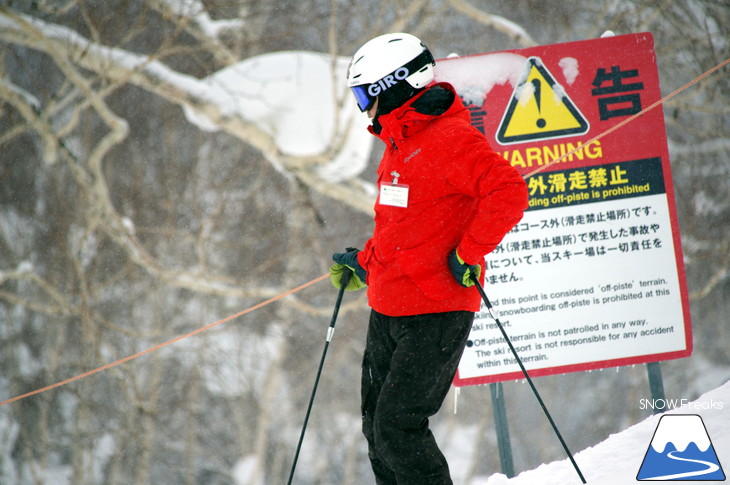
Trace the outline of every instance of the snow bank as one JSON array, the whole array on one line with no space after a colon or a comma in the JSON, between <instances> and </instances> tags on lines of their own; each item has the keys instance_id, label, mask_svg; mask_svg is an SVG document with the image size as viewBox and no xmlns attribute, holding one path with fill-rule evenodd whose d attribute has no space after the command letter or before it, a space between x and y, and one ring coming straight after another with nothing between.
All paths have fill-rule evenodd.
<instances>
[{"instance_id":1,"label":"snow bank","mask_svg":"<svg viewBox=\"0 0 730 485\"><path fill-rule=\"evenodd\" d=\"M635 480L661 415L655 415L619 433L613 435L601 443L576 454L575 459L589 485L620 485L642 483ZM695 401L667 412L666 414L695 414L701 416L723 469L727 475L730 468L730 380L722 386L705 394ZM510 479L501 474L496 474L488 478L473 482L472 485L580 485L581 481L568 459L543 465L535 469L521 473L517 477ZM706 482L673 480L672 484L715 483L719 482Z\"/></svg>"},{"instance_id":2,"label":"snow bank","mask_svg":"<svg viewBox=\"0 0 730 485\"><path fill-rule=\"evenodd\" d=\"M217 72L200 81L206 86L206 99L212 100L225 115L238 117L254 123L273 138L279 152L286 156L302 157L322 155L330 160L319 168L320 176L334 182L350 179L360 174L366 168L373 137L366 131L369 119L357 109L355 101L346 86L345 77L349 57L333 58L327 54L303 51L284 51L252 57ZM221 127L189 108L184 111L190 122L207 131L216 131Z\"/></svg>"}]
</instances>

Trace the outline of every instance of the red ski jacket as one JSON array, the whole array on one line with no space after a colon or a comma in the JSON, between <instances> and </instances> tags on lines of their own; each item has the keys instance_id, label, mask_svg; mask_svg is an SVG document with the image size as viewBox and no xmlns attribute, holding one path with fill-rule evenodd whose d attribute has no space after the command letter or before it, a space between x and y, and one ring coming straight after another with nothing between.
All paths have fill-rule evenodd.
<instances>
[{"instance_id":1,"label":"red ski jacket","mask_svg":"<svg viewBox=\"0 0 730 485\"><path fill-rule=\"evenodd\" d=\"M459 285L448 268L447 256L454 248L467 264L480 264L484 275L484 256L493 250L520 219L527 206L527 187L521 175L505 160L492 149L482 134L470 124L470 115L450 84L440 83L421 93L399 108L378 117L381 130L377 134L371 125L368 129L387 145L379 166L377 184L380 192L375 204L375 228L372 236L358 255L358 262L367 272L369 306L378 312L390 316L401 316L452 311L479 311L481 297L474 287L466 288Z\"/></svg>"}]
</instances>

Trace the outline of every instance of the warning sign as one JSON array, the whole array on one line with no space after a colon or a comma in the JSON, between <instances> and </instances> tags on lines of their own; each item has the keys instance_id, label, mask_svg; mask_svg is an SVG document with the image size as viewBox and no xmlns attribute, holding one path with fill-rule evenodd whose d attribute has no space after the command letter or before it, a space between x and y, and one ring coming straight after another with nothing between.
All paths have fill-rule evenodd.
<instances>
[{"instance_id":1,"label":"warning sign","mask_svg":"<svg viewBox=\"0 0 730 485\"><path fill-rule=\"evenodd\" d=\"M588 122L571 100L562 86L558 84L538 57L529 57L524 74L515 88L497 134L497 141L503 145L539 139L547 139L584 134L589 130Z\"/></svg>"},{"instance_id":2,"label":"warning sign","mask_svg":"<svg viewBox=\"0 0 730 485\"><path fill-rule=\"evenodd\" d=\"M524 365L532 376L546 375L660 361L691 356L692 341L689 305L662 109L650 110L617 131L610 129L661 98L652 34L642 33L437 61L436 80L451 83L470 111L473 125L485 135L491 146L525 177L530 197L526 215L486 259L486 291ZM457 387L522 378L522 372L488 311L477 313L455 381Z\"/></svg>"}]
</instances>

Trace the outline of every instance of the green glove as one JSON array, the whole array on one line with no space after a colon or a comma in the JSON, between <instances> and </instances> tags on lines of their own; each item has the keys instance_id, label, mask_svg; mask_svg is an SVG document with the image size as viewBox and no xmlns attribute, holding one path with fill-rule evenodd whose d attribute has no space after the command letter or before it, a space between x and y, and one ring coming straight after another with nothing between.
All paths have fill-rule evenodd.
<instances>
[{"instance_id":1,"label":"green glove","mask_svg":"<svg viewBox=\"0 0 730 485\"><path fill-rule=\"evenodd\" d=\"M366 282L367 274L365 270L360 265L357 258L359 250L353 249L345 253L335 253L332 257L336 263L330 269L330 279L333 285L339 289L341 285L342 275L347 267L352 271L351 277L345 288L345 291L352 291L361 289L367 286Z\"/></svg>"},{"instance_id":2,"label":"green glove","mask_svg":"<svg viewBox=\"0 0 730 485\"><path fill-rule=\"evenodd\" d=\"M456 250L452 250L448 256L448 265L454 277L461 286L468 287L473 286L474 282L472 279L472 274L479 278L481 271L481 265L469 265L464 262L458 254Z\"/></svg>"}]
</instances>

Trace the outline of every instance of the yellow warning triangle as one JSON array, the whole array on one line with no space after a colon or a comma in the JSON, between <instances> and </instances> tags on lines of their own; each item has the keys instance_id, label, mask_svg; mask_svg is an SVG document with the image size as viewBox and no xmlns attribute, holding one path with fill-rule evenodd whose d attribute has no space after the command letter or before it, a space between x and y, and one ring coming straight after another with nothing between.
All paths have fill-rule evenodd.
<instances>
[{"instance_id":1,"label":"yellow warning triangle","mask_svg":"<svg viewBox=\"0 0 730 485\"><path fill-rule=\"evenodd\" d=\"M535 140L580 135L588 132L589 125L586 119L571 100L561 85L557 83L538 57L530 57L522 78L517 84L499 127L496 140L501 144L510 144Z\"/></svg>"}]
</instances>

